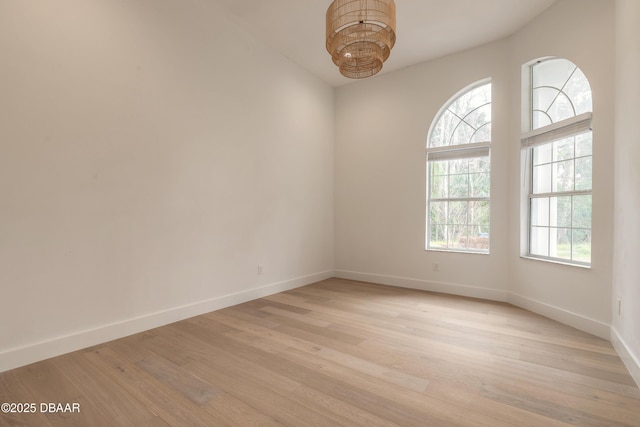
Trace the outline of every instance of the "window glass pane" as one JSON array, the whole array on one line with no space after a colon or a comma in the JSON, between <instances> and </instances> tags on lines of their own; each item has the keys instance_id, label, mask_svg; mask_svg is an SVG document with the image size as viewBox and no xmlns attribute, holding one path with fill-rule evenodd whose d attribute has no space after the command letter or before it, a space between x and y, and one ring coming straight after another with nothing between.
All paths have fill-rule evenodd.
<instances>
[{"instance_id":1,"label":"window glass pane","mask_svg":"<svg viewBox=\"0 0 640 427\"><path fill-rule=\"evenodd\" d=\"M429 182L431 198L438 199L446 198L448 194L448 177L447 173L448 167L448 162L439 161L435 162L430 162L430 166L431 174Z\"/></svg>"},{"instance_id":2,"label":"window glass pane","mask_svg":"<svg viewBox=\"0 0 640 427\"><path fill-rule=\"evenodd\" d=\"M587 190L591 190L592 186L592 157L584 157L576 159L575 164L575 189L578 191Z\"/></svg>"},{"instance_id":3,"label":"window glass pane","mask_svg":"<svg viewBox=\"0 0 640 427\"><path fill-rule=\"evenodd\" d=\"M490 162L489 157L480 157L476 158L469 159L468 165L469 172L473 173L478 172L489 172Z\"/></svg>"},{"instance_id":4,"label":"window glass pane","mask_svg":"<svg viewBox=\"0 0 640 427\"><path fill-rule=\"evenodd\" d=\"M546 112L534 110L532 116L532 129L535 129L543 127L552 124L551 118L545 113Z\"/></svg>"},{"instance_id":5,"label":"window glass pane","mask_svg":"<svg viewBox=\"0 0 640 427\"><path fill-rule=\"evenodd\" d=\"M449 198L465 198L469 197L469 175L465 174L466 175L449 175Z\"/></svg>"},{"instance_id":6,"label":"window glass pane","mask_svg":"<svg viewBox=\"0 0 640 427\"><path fill-rule=\"evenodd\" d=\"M480 226L471 225L467 227L466 236L462 242L466 248L476 250L487 250L489 247L489 237L488 232L482 232Z\"/></svg>"},{"instance_id":7,"label":"window glass pane","mask_svg":"<svg viewBox=\"0 0 640 427\"><path fill-rule=\"evenodd\" d=\"M447 248L447 232L446 225L442 225L432 224L430 228L430 234L429 247L434 248Z\"/></svg>"},{"instance_id":8,"label":"window glass pane","mask_svg":"<svg viewBox=\"0 0 640 427\"><path fill-rule=\"evenodd\" d=\"M450 138L460 119L446 109L439 118L432 130L429 140L429 147L435 147L446 146L450 144Z\"/></svg>"},{"instance_id":9,"label":"window glass pane","mask_svg":"<svg viewBox=\"0 0 640 427\"><path fill-rule=\"evenodd\" d=\"M591 230L573 230L572 255L572 259L579 262L590 263L591 261Z\"/></svg>"},{"instance_id":10,"label":"window glass pane","mask_svg":"<svg viewBox=\"0 0 640 427\"><path fill-rule=\"evenodd\" d=\"M590 229L592 220L592 195L578 195L573 197L573 211L572 226L575 228L583 228Z\"/></svg>"},{"instance_id":11,"label":"window glass pane","mask_svg":"<svg viewBox=\"0 0 640 427\"><path fill-rule=\"evenodd\" d=\"M449 161L443 160L445 161L433 161L429 162L429 165L431 169L431 174L434 175L447 175L449 172Z\"/></svg>"},{"instance_id":12,"label":"window glass pane","mask_svg":"<svg viewBox=\"0 0 640 427\"><path fill-rule=\"evenodd\" d=\"M575 149L576 153L576 157L587 156L592 155L592 132L588 132L583 134L582 134L575 137L576 141L576 145Z\"/></svg>"},{"instance_id":13,"label":"window glass pane","mask_svg":"<svg viewBox=\"0 0 640 427\"><path fill-rule=\"evenodd\" d=\"M533 167L533 193L535 194L544 193L550 193L552 188L551 183L551 164L550 164Z\"/></svg>"},{"instance_id":14,"label":"window glass pane","mask_svg":"<svg viewBox=\"0 0 640 427\"><path fill-rule=\"evenodd\" d=\"M572 103L566 95L560 92L557 97L551 106L546 112L551 119L552 123L556 123L561 121L575 116L576 114Z\"/></svg>"},{"instance_id":15,"label":"window glass pane","mask_svg":"<svg viewBox=\"0 0 640 427\"><path fill-rule=\"evenodd\" d=\"M490 175L487 171L486 173L475 173L469 175L470 197L489 197L490 191Z\"/></svg>"},{"instance_id":16,"label":"window glass pane","mask_svg":"<svg viewBox=\"0 0 640 427\"><path fill-rule=\"evenodd\" d=\"M557 258L565 259L570 260L572 251L571 244L572 244L571 237L571 228L557 228L559 229L552 228L550 231L551 246L550 247L550 256Z\"/></svg>"},{"instance_id":17,"label":"window glass pane","mask_svg":"<svg viewBox=\"0 0 640 427\"><path fill-rule=\"evenodd\" d=\"M448 108L452 113L461 118L465 116L472 110L484 102L477 103L479 102L475 101L476 95L475 90L472 90L458 97Z\"/></svg>"},{"instance_id":18,"label":"window glass pane","mask_svg":"<svg viewBox=\"0 0 640 427\"><path fill-rule=\"evenodd\" d=\"M592 92L588 80L582 71L577 67L572 76L567 83L564 90L573 103L576 111L576 115L592 111Z\"/></svg>"},{"instance_id":19,"label":"window glass pane","mask_svg":"<svg viewBox=\"0 0 640 427\"><path fill-rule=\"evenodd\" d=\"M467 144L471 142L471 139L475 131L475 129L466 123L461 121L454 131L452 136L450 145L454 145Z\"/></svg>"},{"instance_id":20,"label":"window glass pane","mask_svg":"<svg viewBox=\"0 0 640 427\"><path fill-rule=\"evenodd\" d=\"M574 164L573 160L567 160L569 161L564 161L553 163L553 181L552 190L553 192L570 191L574 190Z\"/></svg>"},{"instance_id":21,"label":"window glass pane","mask_svg":"<svg viewBox=\"0 0 640 427\"><path fill-rule=\"evenodd\" d=\"M531 201L531 225L536 226L549 226L550 211L549 210L549 198L532 198Z\"/></svg>"},{"instance_id":22,"label":"window glass pane","mask_svg":"<svg viewBox=\"0 0 640 427\"><path fill-rule=\"evenodd\" d=\"M486 100L484 103L480 104L466 116L464 117L464 121L468 123L473 127L477 129L481 127L486 124L491 122L491 104L489 100Z\"/></svg>"},{"instance_id":23,"label":"window glass pane","mask_svg":"<svg viewBox=\"0 0 640 427\"><path fill-rule=\"evenodd\" d=\"M469 113L463 120L475 129L478 129L482 127L486 124L491 122L491 103L485 104L474 110Z\"/></svg>"},{"instance_id":24,"label":"window glass pane","mask_svg":"<svg viewBox=\"0 0 640 427\"><path fill-rule=\"evenodd\" d=\"M454 160L449 160L449 166L448 164L450 174L467 174L469 171L469 159L458 159Z\"/></svg>"},{"instance_id":25,"label":"window glass pane","mask_svg":"<svg viewBox=\"0 0 640 427\"><path fill-rule=\"evenodd\" d=\"M470 112L483 105L491 102L491 84L485 84L465 93L456 99L457 100L450 105L449 109L454 113L460 117L466 117Z\"/></svg>"},{"instance_id":26,"label":"window glass pane","mask_svg":"<svg viewBox=\"0 0 640 427\"><path fill-rule=\"evenodd\" d=\"M451 248L457 248L462 249L467 248L468 227L459 225L453 225L448 227L449 233L448 239L449 239L448 243Z\"/></svg>"},{"instance_id":27,"label":"window glass pane","mask_svg":"<svg viewBox=\"0 0 640 427\"><path fill-rule=\"evenodd\" d=\"M539 111L547 115L547 112L558 95L559 93L558 89L553 87L544 87L538 87L533 90L533 96L532 101L533 107L533 111Z\"/></svg>"},{"instance_id":28,"label":"window glass pane","mask_svg":"<svg viewBox=\"0 0 640 427\"><path fill-rule=\"evenodd\" d=\"M548 86L556 88L562 88L571 75L575 72L576 66L566 59L560 58L555 58L539 62L533 66L533 87Z\"/></svg>"},{"instance_id":29,"label":"window glass pane","mask_svg":"<svg viewBox=\"0 0 640 427\"><path fill-rule=\"evenodd\" d=\"M489 122L477 129L475 134L470 142L473 143L484 142L491 141L491 134L492 130L491 123Z\"/></svg>"},{"instance_id":30,"label":"window glass pane","mask_svg":"<svg viewBox=\"0 0 640 427\"><path fill-rule=\"evenodd\" d=\"M553 148L553 161L558 161L563 160L570 159L574 158L574 138L570 137L557 141L552 144Z\"/></svg>"},{"instance_id":31,"label":"window glass pane","mask_svg":"<svg viewBox=\"0 0 640 427\"><path fill-rule=\"evenodd\" d=\"M480 235L488 233L489 219L489 202L470 202L469 222L471 226L473 226L475 235Z\"/></svg>"},{"instance_id":32,"label":"window glass pane","mask_svg":"<svg viewBox=\"0 0 640 427\"><path fill-rule=\"evenodd\" d=\"M572 227L572 196L565 196L563 197L552 197L549 199L550 211L550 225L553 227Z\"/></svg>"},{"instance_id":33,"label":"window glass pane","mask_svg":"<svg viewBox=\"0 0 640 427\"><path fill-rule=\"evenodd\" d=\"M549 228L545 227L532 227L531 231L530 242L530 252L532 255L545 256L549 256Z\"/></svg>"},{"instance_id":34,"label":"window glass pane","mask_svg":"<svg viewBox=\"0 0 640 427\"><path fill-rule=\"evenodd\" d=\"M553 144L549 143L544 145L533 148L533 164L538 165L546 163L550 163L552 160L552 152Z\"/></svg>"},{"instance_id":35,"label":"window glass pane","mask_svg":"<svg viewBox=\"0 0 640 427\"><path fill-rule=\"evenodd\" d=\"M444 225L447 223L447 219L448 203L446 202L430 202L429 216L430 224L433 225Z\"/></svg>"},{"instance_id":36,"label":"window glass pane","mask_svg":"<svg viewBox=\"0 0 640 427\"><path fill-rule=\"evenodd\" d=\"M466 225L468 220L467 221L468 213L468 206L469 202L463 201L453 201L449 203L449 210L448 223L458 225Z\"/></svg>"}]
</instances>

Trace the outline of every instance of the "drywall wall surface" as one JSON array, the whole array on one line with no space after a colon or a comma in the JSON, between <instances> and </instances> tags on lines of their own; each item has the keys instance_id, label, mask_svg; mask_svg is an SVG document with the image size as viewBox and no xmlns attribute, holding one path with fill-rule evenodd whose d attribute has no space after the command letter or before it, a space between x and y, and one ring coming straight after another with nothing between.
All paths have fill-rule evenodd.
<instances>
[{"instance_id":1,"label":"drywall wall surface","mask_svg":"<svg viewBox=\"0 0 640 427\"><path fill-rule=\"evenodd\" d=\"M625 362L640 385L640 265L638 261L640 253L640 169L637 164L640 157L640 134L638 127L640 88L640 15L640 3L633 0L617 0L616 5L616 77L615 198L615 215L614 286L612 296L612 324L618 339L622 342L630 356Z\"/></svg>"},{"instance_id":2,"label":"drywall wall surface","mask_svg":"<svg viewBox=\"0 0 640 427\"><path fill-rule=\"evenodd\" d=\"M337 276L488 298L505 299L506 286L507 228L503 225L508 221L507 202L507 113L509 97L506 42L502 41L370 79L341 87L336 90L335 236L336 241L335 260ZM493 80L493 128L491 155L491 254L464 254L425 250L426 204L426 146L429 129L439 110L457 93L469 85L488 78Z\"/></svg>"},{"instance_id":3,"label":"drywall wall surface","mask_svg":"<svg viewBox=\"0 0 640 427\"><path fill-rule=\"evenodd\" d=\"M0 21L0 247L0 362L4 369L98 341L133 332L220 306L331 276L333 268L333 89L246 33L224 9L211 2L179 2L166 0L110 1L61 0L57 1L1 2Z\"/></svg>"}]
</instances>

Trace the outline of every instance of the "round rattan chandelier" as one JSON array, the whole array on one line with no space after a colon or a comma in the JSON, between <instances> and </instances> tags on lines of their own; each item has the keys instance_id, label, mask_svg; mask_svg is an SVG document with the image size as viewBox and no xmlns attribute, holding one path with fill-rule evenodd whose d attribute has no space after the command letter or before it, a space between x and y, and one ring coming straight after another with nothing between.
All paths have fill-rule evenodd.
<instances>
[{"instance_id":1,"label":"round rattan chandelier","mask_svg":"<svg viewBox=\"0 0 640 427\"><path fill-rule=\"evenodd\" d=\"M331 55L333 61L339 68L340 73L346 77L357 79L373 76L381 70L384 62L389 56L396 39L396 10L394 0L334 0L328 8L326 16L326 48Z\"/></svg>"}]
</instances>

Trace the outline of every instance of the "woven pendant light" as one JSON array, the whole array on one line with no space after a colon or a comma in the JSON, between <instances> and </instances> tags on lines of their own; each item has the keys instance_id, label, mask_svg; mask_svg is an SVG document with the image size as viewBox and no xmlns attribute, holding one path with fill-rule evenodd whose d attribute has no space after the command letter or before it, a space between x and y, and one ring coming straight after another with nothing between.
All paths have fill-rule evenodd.
<instances>
[{"instance_id":1,"label":"woven pendant light","mask_svg":"<svg viewBox=\"0 0 640 427\"><path fill-rule=\"evenodd\" d=\"M396 39L396 12L394 0L334 0L327 10L326 19L326 48L331 55L334 63L339 67L340 73L346 77L358 79L373 76L381 70L384 62L389 56Z\"/></svg>"}]
</instances>

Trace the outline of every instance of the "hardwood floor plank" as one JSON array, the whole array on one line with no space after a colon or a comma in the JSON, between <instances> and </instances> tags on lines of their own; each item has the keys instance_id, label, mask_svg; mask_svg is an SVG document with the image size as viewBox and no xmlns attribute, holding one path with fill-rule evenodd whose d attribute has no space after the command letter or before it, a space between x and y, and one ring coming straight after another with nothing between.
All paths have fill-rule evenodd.
<instances>
[{"instance_id":1,"label":"hardwood floor plank","mask_svg":"<svg viewBox=\"0 0 640 427\"><path fill-rule=\"evenodd\" d=\"M160 426L167 425L163 420L138 401L135 397L114 383L104 371L96 369L94 365L86 358L82 352L76 352L65 356L53 359L52 363L63 373L65 377L77 387L83 395L96 409L98 413L114 425Z\"/></svg>"},{"instance_id":2,"label":"hardwood floor plank","mask_svg":"<svg viewBox=\"0 0 640 427\"><path fill-rule=\"evenodd\" d=\"M293 399L295 394L285 393L278 389L277 384L269 385L251 375L251 371L247 372L230 372L224 368L225 363L217 363L220 359L216 359L208 363L199 363L191 362L186 368L194 374L221 387L233 396L279 423L290 426L323 426L334 425L335 421L331 418L331 414L324 414L311 408L298 405Z\"/></svg>"},{"instance_id":3,"label":"hardwood floor plank","mask_svg":"<svg viewBox=\"0 0 640 427\"><path fill-rule=\"evenodd\" d=\"M31 370L32 365L0 373L0 403L34 403L38 404L39 394L30 389L28 382L31 377L35 376ZM28 427L35 425L45 427L53 427L46 415L38 411L35 413L4 412L3 410L0 414L0 426Z\"/></svg>"},{"instance_id":4,"label":"hardwood floor plank","mask_svg":"<svg viewBox=\"0 0 640 427\"><path fill-rule=\"evenodd\" d=\"M267 313L278 316L299 321L303 323L307 323L313 326L320 327L325 327L330 326L332 322L324 320L320 320L316 319L312 316L304 315L309 313L301 314L297 313L275 307L270 306L266 306L260 309L260 310Z\"/></svg>"},{"instance_id":5,"label":"hardwood floor plank","mask_svg":"<svg viewBox=\"0 0 640 427\"><path fill-rule=\"evenodd\" d=\"M337 381L318 377L314 371L295 364L285 358L282 351L278 350L282 357L276 354L269 353L242 341L235 341L231 338L225 342L219 337L220 350L213 349L209 350L216 355L214 363L219 363L223 358L220 352L229 352L236 356L242 358L244 362L238 359L232 360L230 365L224 366L224 371L231 371L240 364L250 364L239 371L235 371L236 378L242 377L245 372L251 372L252 379L263 378L262 384L266 386L270 384L273 390L278 390L285 394L289 392L293 392L289 398L309 408L313 408L318 405L316 401L304 402L299 400L300 396L295 391L303 382L316 390L329 396L337 397L332 394L338 390L340 395L358 396L362 398L370 394L369 399L375 400L376 396L372 395L363 389L353 389L349 390L349 386L345 384L338 384ZM421 414L417 416L409 409L405 409L403 416L394 422L400 421L400 425L418 425L415 420L424 420L429 418L428 414ZM295 390L280 389L279 385L287 378L294 381L297 385ZM203 340L207 342L207 333L203 329L202 334L198 334ZM317 380L322 384L321 389L310 384L317 384ZM377 413L378 417L389 419L387 415ZM268 370L261 372L261 366L269 366ZM333 422L345 423L345 420L334 419ZM370 406L368 413L372 408L376 414L377 408ZM353 401L347 402L357 408ZM237 337L237 334L230 334L231 337ZM389 405L374 405L384 407Z\"/></svg>"},{"instance_id":6,"label":"hardwood floor plank","mask_svg":"<svg viewBox=\"0 0 640 427\"><path fill-rule=\"evenodd\" d=\"M29 375L28 387L37 390L42 395L47 395L50 399L44 402L39 402L40 405L49 403L62 404L66 407L66 404L78 404L79 412L52 412L48 409L47 417L53 426L85 426L88 424L95 426L110 426L111 424L108 419L98 412L93 404L85 398L75 385L66 378L63 372L54 366L55 359L52 361L47 361L43 363L32 365L27 368L38 372L34 374Z\"/></svg>"},{"instance_id":7,"label":"hardwood floor plank","mask_svg":"<svg viewBox=\"0 0 640 427\"><path fill-rule=\"evenodd\" d=\"M313 358L305 352L292 349L281 355L293 362L316 372L324 373L326 378L340 378L347 384L358 388L347 394L342 388L335 389L336 393L344 398L355 399L351 404L364 408L368 411L395 421L403 425L430 425L483 426L520 425L500 421L491 416L476 414L469 416L469 411L461 411L459 407L453 406L436 395L417 392L395 384L384 379L378 378L347 367L337 361ZM381 408L375 407L380 405L384 407L397 405L388 405L389 401L402 402L412 410L405 409L405 415L412 415L409 419L397 419L403 415L395 413L387 413ZM328 384L322 384L329 390L333 390L332 386ZM377 405L369 406L371 402L377 402ZM360 401L361 396L367 398Z\"/></svg>"},{"instance_id":8,"label":"hardwood floor plank","mask_svg":"<svg viewBox=\"0 0 640 427\"><path fill-rule=\"evenodd\" d=\"M359 367L356 360L348 355L339 353L325 347L318 350L312 347L307 347L303 351L304 356L294 360L290 357L297 352L293 348L264 351L258 346L254 345L260 337L256 335L254 338L237 344L228 343L224 345L224 349L233 349L233 354L240 354L257 364L265 364L282 375L308 385L326 394L337 393L341 396L369 396L368 401L379 400L383 402L396 396L403 396L400 388L391 388L399 381L387 371L381 375L377 366L374 370L368 369ZM361 378L380 379L377 389L380 393L372 393L373 388L371 380L353 389L354 380L343 384L336 379L344 379L352 370L364 372ZM397 417L397 414L379 414L379 405L362 408L379 416L406 425L414 425L415 420L411 418L412 410L404 409L404 417L400 420L388 417ZM329 376L317 374L327 367L331 357L338 360L333 364L340 367L340 371L335 371ZM415 419L429 420L430 414L426 413L412 414ZM433 420L434 425L446 425L447 416ZM322 360L318 365L309 366L306 360L316 360L322 356ZM473 425L482 425L482 416L478 416L473 420ZM492 426L499 425L495 419L489 419L485 425ZM402 386L406 389L414 389L413 384L407 388L407 379L403 377ZM427 403L423 396L419 396L415 403ZM348 402L352 405L368 404L357 400ZM440 409L446 408L446 404L439 401L436 406ZM252 349L248 348L241 352L237 350L244 344ZM463 420L457 419L458 423L453 425L466 425ZM240 335L231 333L230 337L240 339ZM414 382L420 379L410 378ZM424 384L420 384L420 389L424 388ZM286 359L284 363L278 359ZM451 413L458 413L457 409ZM382 403L382 407L388 406Z\"/></svg>"},{"instance_id":9,"label":"hardwood floor plank","mask_svg":"<svg viewBox=\"0 0 640 427\"><path fill-rule=\"evenodd\" d=\"M526 411L541 414L546 417L556 419L573 425L577 425L587 427L624 427L631 424L621 423L609 418L603 417L597 414L587 413L580 408L570 407L546 400L540 400L527 394L525 395L514 393L513 390L508 391L497 387L486 385L482 395L497 401L526 410ZM636 417L632 422L638 421Z\"/></svg>"},{"instance_id":10,"label":"hardwood floor plank","mask_svg":"<svg viewBox=\"0 0 640 427\"><path fill-rule=\"evenodd\" d=\"M178 392L196 404L201 406L206 404L218 396L225 392L209 384L190 374L176 365L171 363L160 357L148 357L138 362L137 366Z\"/></svg>"},{"instance_id":11,"label":"hardwood floor plank","mask_svg":"<svg viewBox=\"0 0 640 427\"><path fill-rule=\"evenodd\" d=\"M110 379L161 419L165 423L172 426L201 425L213 424L218 426L233 425L225 422L223 418L211 414L188 398L137 365L129 362L117 352L108 347L102 347L83 354L96 368L105 373Z\"/></svg>"}]
</instances>

